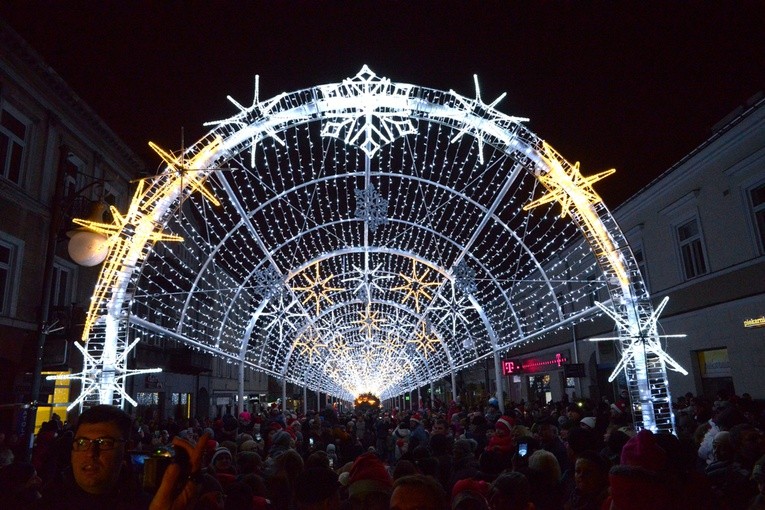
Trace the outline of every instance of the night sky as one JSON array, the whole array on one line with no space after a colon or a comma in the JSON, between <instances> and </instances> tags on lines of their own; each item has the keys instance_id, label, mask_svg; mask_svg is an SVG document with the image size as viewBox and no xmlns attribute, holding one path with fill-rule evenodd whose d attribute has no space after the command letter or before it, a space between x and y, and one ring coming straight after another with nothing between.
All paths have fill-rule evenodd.
<instances>
[{"instance_id":1,"label":"night sky","mask_svg":"<svg viewBox=\"0 0 765 510\"><path fill-rule=\"evenodd\" d=\"M713 125L765 86L765 2L575 2L331 1L147 2L3 0L0 14L145 161L152 174L161 162L147 146L149 139L168 149L180 149L183 126L187 146L208 131L201 123L231 116L238 110L226 100L227 93L246 106L252 102L254 74L261 75L261 98L354 76L365 63L377 74L398 81L474 96L473 73L479 76L484 101L489 103L504 91L509 95L496 107L506 114L531 118L528 127L571 161L580 161L585 176L614 166L618 173L595 186L612 209L711 136Z\"/></svg>"}]
</instances>

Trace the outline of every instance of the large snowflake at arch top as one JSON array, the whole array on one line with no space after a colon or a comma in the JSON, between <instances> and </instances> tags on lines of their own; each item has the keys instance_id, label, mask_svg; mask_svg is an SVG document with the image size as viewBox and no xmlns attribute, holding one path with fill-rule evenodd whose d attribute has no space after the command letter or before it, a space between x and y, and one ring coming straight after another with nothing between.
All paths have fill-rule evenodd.
<instances>
[{"instance_id":1,"label":"large snowflake at arch top","mask_svg":"<svg viewBox=\"0 0 765 510\"><path fill-rule=\"evenodd\" d=\"M364 68L354 78L260 100L259 80L251 107L232 101L239 110L233 117L212 123L213 129L183 155L201 171L194 177L218 202L166 182L174 173L166 172L148 184L136 209L157 229L184 242L145 241L130 260L110 259L108 268L121 278L97 296L86 334L92 347L129 345L128 338L109 344L111 337L157 337L187 345L234 363L347 399L368 391L385 399L428 384L482 360L560 333L570 339L565 329L601 313L592 296L605 296L619 327L656 334L651 322L651 302L625 238L592 187L599 176L587 177L526 128L521 118L505 115L483 101L476 82L475 97L392 82ZM640 360L627 331L619 341L630 359L624 365L639 413L635 419L646 427L673 428L664 406L668 398L664 361L653 348ZM658 402L648 414L647 399ZM223 165L234 170L216 172Z\"/></svg>"}]
</instances>

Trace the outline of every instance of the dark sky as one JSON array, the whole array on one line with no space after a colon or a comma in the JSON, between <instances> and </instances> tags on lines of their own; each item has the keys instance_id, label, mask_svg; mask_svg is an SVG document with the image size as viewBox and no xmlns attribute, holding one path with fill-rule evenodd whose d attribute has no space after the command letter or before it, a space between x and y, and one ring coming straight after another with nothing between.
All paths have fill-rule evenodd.
<instances>
[{"instance_id":1,"label":"dark sky","mask_svg":"<svg viewBox=\"0 0 765 510\"><path fill-rule=\"evenodd\" d=\"M510 115L530 117L529 128L554 146L567 160L581 162L584 175L615 167L618 173L596 186L612 209L709 137L713 125L765 86L765 2L629 2L357 1L258 1L163 2L3 0L0 4L0 16L19 32L92 108L144 159L152 173L161 162L146 146L150 139L169 149L181 148L181 126L185 129L187 145L207 132L201 123L231 116L237 111L226 99L227 93L248 106L252 100L254 74L261 75L261 98L354 76L365 63L377 74L395 80L474 96L472 74L478 74L486 103L506 91L508 95L497 108Z\"/></svg>"}]
</instances>

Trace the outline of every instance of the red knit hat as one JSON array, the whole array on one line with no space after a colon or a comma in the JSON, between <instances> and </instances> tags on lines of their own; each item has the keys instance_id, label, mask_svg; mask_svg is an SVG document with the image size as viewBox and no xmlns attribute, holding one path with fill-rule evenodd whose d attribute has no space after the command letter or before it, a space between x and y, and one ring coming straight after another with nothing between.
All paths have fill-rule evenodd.
<instances>
[{"instance_id":1,"label":"red knit hat","mask_svg":"<svg viewBox=\"0 0 765 510\"><path fill-rule=\"evenodd\" d=\"M664 449L658 445L652 432L648 430L644 429L639 431L637 435L629 439L622 449L620 463L627 466L638 467L654 472L663 470L666 466L667 462L667 455Z\"/></svg>"},{"instance_id":2,"label":"red knit hat","mask_svg":"<svg viewBox=\"0 0 765 510\"><path fill-rule=\"evenodd\" d=\"M358 497L370 492L390 492L392 488L392 479L386 467L373 452L367 452L358 457L354 462L351 468L347 482L349 497Z\"/></svg>"},{"instance_id":3,"label":"red knit hat","mask_svg":"<svg viewBox=\"0 0 765 510\"><path fill-rule=\"evenodd\" d=\"M482 480L477 480L470 478L466 478L456 482L452 490L452 498L454 498L460 493L464 491L473 491L485 497L488 496L491 487L490 484Z\"/></svg>"},{"instance_id":4,"label":"red knit hat","mask_svg":"<svg viewBox=\"0 0 765 510\"><path fill-rule=\"evenodd\" d=\"M494 428L497 429L502 429L510 433L512 428L515 424L515 420L511 417L502 415L495 423Z\"/></svg>"},{"instance_id":5,"label":"red knit hat","mask_svg":"<svg viewBox=\"0 0 765 510\"><path fill-rule=\"evenodd\" d=\"M418 423L420 423L422 418L420 414L419 413L415 413L410 417L410 421L414 421Z\"/></svg>"}]
</instances>

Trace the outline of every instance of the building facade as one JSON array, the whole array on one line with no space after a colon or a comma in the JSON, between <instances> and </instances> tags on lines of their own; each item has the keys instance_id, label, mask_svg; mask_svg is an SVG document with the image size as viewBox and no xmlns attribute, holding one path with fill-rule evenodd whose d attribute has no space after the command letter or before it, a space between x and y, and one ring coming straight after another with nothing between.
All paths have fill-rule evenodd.
<instances>
[{"instance_id":1,"label":"building facade","mask_svg":"<svg viewBox=\"0 0 765 510\"><path fill-rule=\"evenodd\" d=\"M714 127L712 136L671 168L613 211L638 263L655 305L668 296L668 304L660 318L660 334L687 334L685 338L665 339L664 350L688 371L688 375L667 371L671 394L675 398L688 392L714 397L721 389L735 394L750 393L754 399L765 399L765 381L760 375L765 365L765 242L765 99L759 94ZM607 381L619 357L613 342L591 342L592 338L613 336L614 324L602 317L575 325L571 330L540 339L525 349L503 353L503 388L509 400L559 400L564 396L614 400L624 382L622 376L612 384ZM589 302L607 302L608 295L592 295ZM493 373L488 373L488 385L494 388Z\"/></svg>"},{"instance_id":2,"label":"building facade","mask_svg":"<svg viewBox=\"0 0 765 510\"><path fill-rule=\"evenodd\" d=\"M37 424L49 419L54 411L65 419L67 403L75 399L81 389L76 381L46 381L44 375L80 372L83 358L73 345L80 338L84 318L101 266L83 267L74 261L67 250L76 227L71 218L89 218L95 213L104 221L112 221L108 210L95 205L112 205L124 212L132 197L131 180L147 172L144 163L12 28L0 19L0 430L21 433L29 424L28 404L34 399L36 382L41 383ZM192 351L174 341L151 338L140 343L130 361L130 368L163 367L164 372L128 380L127 390L139 403L138 409L127 409L137 416L175 417L210 416L236 406L238 373L227 362ZM246 395L254 399L267 393L268 377L248 370L245 374ZM42 352L42 376L35 381L38 352Z\"/></svg>"}]
</instances>

